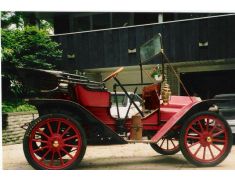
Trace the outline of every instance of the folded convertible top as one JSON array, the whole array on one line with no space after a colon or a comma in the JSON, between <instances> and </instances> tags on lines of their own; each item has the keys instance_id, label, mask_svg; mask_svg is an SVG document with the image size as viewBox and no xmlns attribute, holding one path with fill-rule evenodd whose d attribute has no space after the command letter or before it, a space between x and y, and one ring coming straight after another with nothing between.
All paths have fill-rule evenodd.
<instances>
[{"instance_id":1,"label":"folded convertible top","mask_svg":"<svg viewBox=\"0 0 235 180\"><path fill-rule=\"evenodd\" d=\"M40 69L26 68L17 68L16 72L22 83L26 86L30 88L39 90L44 91L50 91L58 88L60 83L67 84L81 84L86 86L89 88L104 88L104 83L102 82L98 82L89 80L88 78L84 76L66 73L61 71L47 70Z\"/></svg>"}]
</instances>

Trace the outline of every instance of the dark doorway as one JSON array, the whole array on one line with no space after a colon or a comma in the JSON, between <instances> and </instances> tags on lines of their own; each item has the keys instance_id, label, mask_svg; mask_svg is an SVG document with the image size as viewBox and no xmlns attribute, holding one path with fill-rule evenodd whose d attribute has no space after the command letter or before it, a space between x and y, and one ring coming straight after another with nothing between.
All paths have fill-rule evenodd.
<instances>
[{"instance_id":1,"label":"dark doorway","mask_svg":"<svg viewBox=\"0 0 235 180\"><path fill-rule=\"evenodd\" d=\"M235 93L235 70L224 70L222 71L198 72L182 73L180 75L181 79L185 85L191 95L195 95L201 97L202 99L206 99L213 98L216 94ZM186 94L181 86L180 89L180 94L182 95L186 95Z\"/></svg>"}]
</instances>

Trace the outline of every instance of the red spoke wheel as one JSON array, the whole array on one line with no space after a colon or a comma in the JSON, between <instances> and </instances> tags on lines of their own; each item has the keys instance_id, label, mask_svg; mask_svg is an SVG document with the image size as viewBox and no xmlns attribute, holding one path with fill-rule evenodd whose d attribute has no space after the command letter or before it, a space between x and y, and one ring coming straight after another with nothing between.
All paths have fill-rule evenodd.
<instances>
[{"instance_id":1,"label":"red spoke wheel","mask_svg":"<svg viewBox=\"0 0 235 180\"><path fill-rule=\"evenodd\" d=\"M180 151L179 145L179 141L177 139L173 138L162 137L164 138L160 139L157 143L151 143L150 146L157 152L163 155L171 155L175 154Z\"/></svg>"},{"instance_id":2,"label":"red spoke wheel","mask_svg":"<svg viewBox=\"0 0 235 180\"><path fill-rule=\"evenodd\" d=\"M76 167L82 159L85 153L86 147L86 141L85 134L82 128L78 122L73 118L66 115L58 114L52 114L48 115L44 115L31 122L25 134L23 142L24 153L26 158L30 165L36 169L50 169L54 170L61 169L72 169Z\"/></svg>"},{"instance_id":3,"label":"red spoke wheel","mask_svg":"<svg viewBox=\"0 0 235 180\"><path fill-rule=\"evenodd\" d=\"M188 161L197 166L215 166L222 162L226 158L230 151L232 146L232 135L231 130L226 120L223 119L220 115L213 112L201 112L194 115L186 121L181 130L180 139L180 147L183 154Z\"/></svg>"}]
</instances>

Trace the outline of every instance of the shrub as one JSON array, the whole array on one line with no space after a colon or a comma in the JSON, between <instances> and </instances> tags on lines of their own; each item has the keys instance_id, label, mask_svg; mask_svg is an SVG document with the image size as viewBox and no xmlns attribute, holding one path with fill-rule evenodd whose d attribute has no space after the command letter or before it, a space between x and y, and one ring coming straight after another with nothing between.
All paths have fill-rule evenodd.
<instances>
[{"instance_id":1,"label":"shrub","mask_svg":"<svg viewBox=\"0 0 235 180\"><path fill-rule=\"evenodd\" d=\"M16 94L22 93L22 86L17 82L12 69L19 67L24 67L46 69L51 69L55 67L56 63L62 56L62 52L59 48L59 44L53 41L46 30L40 30L35 27L25 27L23 30L19 29L10 30L8 29L1 29L2 55L2 71L3 77L9 81L11 85L11 90Z\"/></svg>"},{"instance_id":2,"label":"shrub","mask_svg":"<svg viewBox=\"0 0 235 180\"><path fill-rule=\"evenodd\" d=\"M30 105L24 101L19 99L14 99L16 100L7 101L3 101L2 104L2 112L23 112L30 111L34 111L37 109L34 106Z\"/></svg>"}]
</instances>

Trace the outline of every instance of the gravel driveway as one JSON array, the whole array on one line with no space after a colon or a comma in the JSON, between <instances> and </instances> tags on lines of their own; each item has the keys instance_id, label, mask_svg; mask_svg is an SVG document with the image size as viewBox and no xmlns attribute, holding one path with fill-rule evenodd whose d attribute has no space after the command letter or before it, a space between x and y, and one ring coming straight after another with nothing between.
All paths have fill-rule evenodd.
<instances>
[{"instance_id":1,"label":"gravel driveway","mask_svg":"<svg viewBox=\"0 0 235 180\"><path fill-rule=\"evenodd\" d=\"M136 169L140 170L145 170L149 169L154 170L159 170L163 169L167 170L180 169L231 169L235 170L235 146L233 146L232 151L224 162L215 167L207 168L201 168L195 167L187 162L181 153L175 155L169 156L165 156L158 154L147 144L130 144L126 145L120 145L98 146L88 146L85 156L80 165L78 169L86 170L95 169L101 169L106 170L110 169L117 170L126 170L124 169L132 170ZM3 146L3 169L19 170L28 169L33 169L27 162L25 158L23 153L22 144Z\"/></svg>"}]
</instances>

